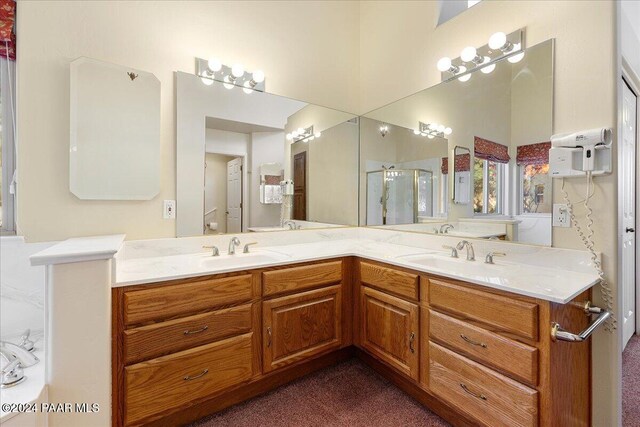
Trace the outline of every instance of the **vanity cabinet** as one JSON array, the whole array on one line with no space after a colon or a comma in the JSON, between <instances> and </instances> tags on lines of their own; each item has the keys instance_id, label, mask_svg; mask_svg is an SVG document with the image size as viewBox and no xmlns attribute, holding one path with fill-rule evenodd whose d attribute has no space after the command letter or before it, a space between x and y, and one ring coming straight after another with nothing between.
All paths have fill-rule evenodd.
<instances>
[{"instance_id":1,"label":"vanity cabinet","mask_svg":"<svg viewBox=\"0 0 640 427\"><path fill-rule=\"evenodd\" d=\"M373 355L391 365L397 370L418 381L419 363L418 355L419 335L419 316L418 305L364 286L361 289L361 344L364 349Z\"/></svg>"},{"instance_id":2,"label":"vanity cabinet","mask_svg":"<svg viewBox=\"0 0 640 427\"><path fill-rule=\"evenodd\" d=\"M590 343L552 342L550 331L552 322L558 322L568 330L583 330L590 321L580 304L590 298L587 291L568 304L556 304L370 260L349 257L119 288L113 289L113 426L182 425L265 392L321 368L349 359L354 353L384 376L455 426L590 426Z\"/></svg>"},{"instance_id":3,"label":"vanity cabinet","mask_svg":"<svg viewBox=\"0 0 640 427\"><path fill-rule=\"evenodd\" d=\"M263 301L263 371L268 372L327 351L339 348L342 344L342 285L336 285Z\"/></svg>"}]
</instances>

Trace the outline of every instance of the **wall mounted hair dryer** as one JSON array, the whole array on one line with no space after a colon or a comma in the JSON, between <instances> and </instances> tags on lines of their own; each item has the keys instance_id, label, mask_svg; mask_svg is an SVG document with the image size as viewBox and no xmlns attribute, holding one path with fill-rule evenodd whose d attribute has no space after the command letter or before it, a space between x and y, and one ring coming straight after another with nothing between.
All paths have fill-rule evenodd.
<instances>
[{"instance_id":1,"label":"wall mounted hair dryer","mask_svg":"<svg viewBox=\"0 0 640 427\"><path fill-rule=\"evenodd\" d=\"M612 128L597 128L589 130L571 133L552 135L551 140L552 147L549 152L550 168L552 177L560 177L583 176L589 171L594 175L601 175L611 172L611 156Z\"/></svg>"}]
</instances>

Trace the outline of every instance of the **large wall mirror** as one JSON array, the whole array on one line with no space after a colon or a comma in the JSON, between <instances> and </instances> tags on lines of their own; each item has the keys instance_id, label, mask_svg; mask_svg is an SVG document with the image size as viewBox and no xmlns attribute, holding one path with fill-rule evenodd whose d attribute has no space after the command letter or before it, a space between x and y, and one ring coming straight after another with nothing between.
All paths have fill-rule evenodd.
<instances>
[{"instance_id":1,"label":"large wall mirror","mask_svg":"<svg viewBox=\"0 0 640 427\"><path fill-rule=\"evenodd\" d=\"M505 59L488 68L474 72L462 78L449 80L366 114L361 118L360 201L360 224L429 233L444 233L466 237L489 238L532 244L551 245L552 184L548 171L548 153L553 127L553 39L528 49L522 54Z\"/></svg>"},{"instance_id":2,"label":"large wall mirror","mask_svg":"<svg viewBox=\"0 0 640 427\"><path fill-rule=\"evenodd\" d=\"M177 237L200 235L268 231L358 225L358 171L359 129L356 115L258 91L248 93L240 88L177 71Z\"/></svg>"}]
</instances>

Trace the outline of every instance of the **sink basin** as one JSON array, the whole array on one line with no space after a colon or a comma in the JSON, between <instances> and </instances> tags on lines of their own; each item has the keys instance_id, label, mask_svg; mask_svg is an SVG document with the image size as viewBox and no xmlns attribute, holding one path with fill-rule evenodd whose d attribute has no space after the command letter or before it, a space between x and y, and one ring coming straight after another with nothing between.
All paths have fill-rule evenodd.
<instances>
[{"instance_id":1,"label":"sink basin","mask_svg":"<svg viewBox=\"0 0 640 427\"><path fill-rule=\"evenodd\" d=\"M230 255L226 253L222 253L218 256L203 255L199 260L200 264L207 267L211 267L220 268L224 267L233 268L241 266L252 266L258 264L266 264L286 261L291 258L289 255L273 252L255 250L255 251L247 254L239 252L234 255Z\"/></svg>"},{"instance_id":2,"label":"sink basin","mask_svg":"<svg viewBox=\"0 0 640 427\"><path fill-rule=\"evenodd\" d=\"M417 254L398 257L408 263L419 265L433 269L449 272L461 272L485 276L492 276L504 271L506 266L498 264L487 264L476 256L476 261L467 261L464 252L460 253L460 258L453 258L447 255L441 254Z\"/></svg>"}]
</instances>

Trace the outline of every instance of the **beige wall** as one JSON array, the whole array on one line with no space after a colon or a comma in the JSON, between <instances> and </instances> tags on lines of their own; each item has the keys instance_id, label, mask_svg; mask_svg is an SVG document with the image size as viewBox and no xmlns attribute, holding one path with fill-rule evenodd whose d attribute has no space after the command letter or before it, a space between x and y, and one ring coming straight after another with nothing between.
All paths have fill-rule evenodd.
<instances>
[{"instance_id":1,"label":"beige wall","mask_svg":"<svg viewBox=\"0 0 640 427\"><path fill-rule=\"evenodd\" d=\"M58 240L73 236L119 233L126 233L128 239L154 238L175 236L175 221L162 219L163 199L176 199L174 70L195 72L195 57L218 56L227 63L242 62L249 71L261 67L266 73L269 92L350 111L358 110L359 32L359 7L357 2L260 2L148 1L133 2L92 1L88 2L22 1L18 3L18 112L19 143L18 176L19 181L18 214L18 231L30 241ZM161 81L161 193L151 201L133 202L110 201L100 202L78 200L69 191L69 63L82 55L151 72Z\"/></svg>"},{"instance_id":2,"label":"beige wall","mask_svg":"<svg viewBox=\"0 0 640 427\"><path fill-rule=\"evenodd\" d=\"M554 85L554 132L559 133L615 124L615 3L608 1L573 1L485 1L435 29L438 7L436 2L418 2L386 1L361 3L360 51L361 63L360 80L361 108L366 111L438 83L440 78L435 62L442 56L457 57L466 45L478 46L485 44L494 31L509 32L526 26L526 45L531 46L551 38L556 38ZM619 394L616 381L619 376L617 335L599 331L593 341L594 426L617 425ZM603 253L604 267L608 280L616 287L617 226L616 222L617 202L616 175L609 176L595 178L595 192L591 205L594 209L596 249ZM573 228L556 228L553 232L554 246L581 249L582 245ZM585 190L583 180L570 180L566 186L573 201L582 199ZM557 179L554 188L554 201L560 202L560 183ZM597 287L593 292L596 303L602 303ZM579 218L584 221L584 211L579 211Z\"/></svg>"}]
</instances>

